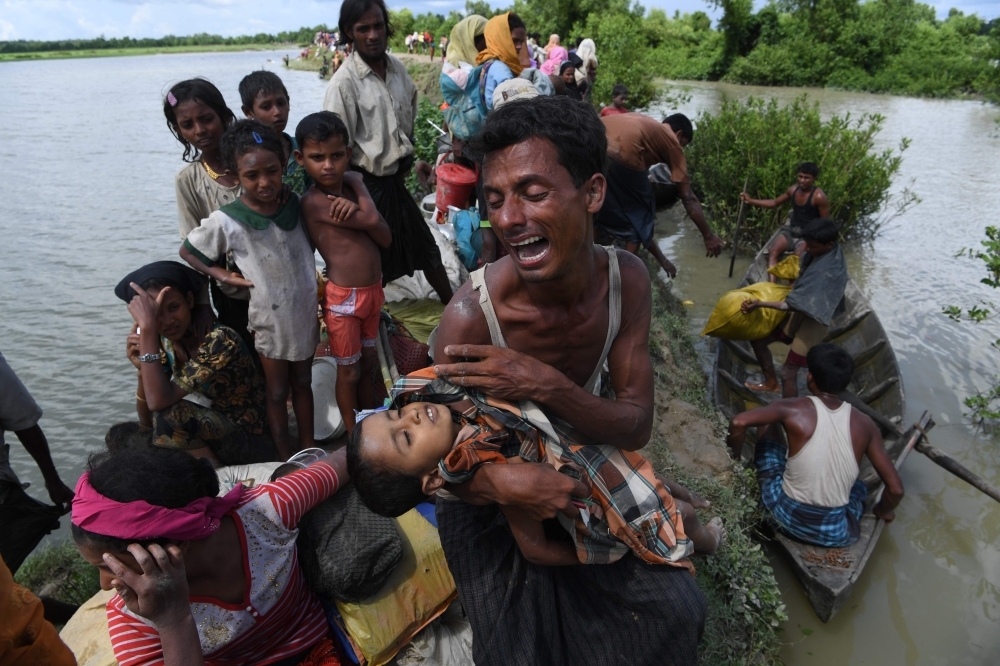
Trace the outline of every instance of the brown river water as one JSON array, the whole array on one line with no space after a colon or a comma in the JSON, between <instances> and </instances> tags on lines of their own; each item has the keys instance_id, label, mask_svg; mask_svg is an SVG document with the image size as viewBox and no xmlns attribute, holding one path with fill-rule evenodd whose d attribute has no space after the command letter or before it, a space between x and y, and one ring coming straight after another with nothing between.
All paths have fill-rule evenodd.
<instances>
[{"instance_id":1,"label":"brown river water","mask_svg":"<svg viewBox=\"0 0 1000 666\"><path fill-rule=\"evenodd\" d=\"M280 52L244 52L7 63L0 65L0 159L4 166L0 180L0 349L45 411L41 422L64 480L71 486L110 424L133 417L134 372L122 354L131 319L112 288L128 271L151 260L174 259L179 245L173 183L182 151L165 126L160 100L170 82L199 75L214 81L239 115L238 80L261 66L279 72L291 96L290 129L305 114L320 108L325 85L312 73L283 71ZM824 114L871 111L888 117L878 143L894 148L904 136L913 139L896 186L912 183L924 201L887 227L874 242L848 247L851 272L881 318L899 360L905 384L908 422L929 408L940 425L930 434L932 442L993 483L1000 483L1000 452L995 438L976 432L963 417L962 398L988 385L1000 353L988 343L998 337L996 327L954 323L940 314L941 306L991 298L976 262L953 257L961 248L976 245L1000 208L1000 110L969 101L936 101L810 90ZM1000 551L1000 506L915 453L901 472L908 493L843 611L827 626L818 621L783 563L774 561L788 610L783 658L788 664L1000 664ZM706 260L700 238L690 223L665 213L658 226L661 246L681 269L673 288L695 304L689 310L696 333L719 295L735 286L749 260L738 259L734 279L726 279L727 259ZM790 100L801 90L739 87L708 83L685 85L692 99L681 109L691 115L717 108L722 96L771 95ZM13 436L13 467L37 497L45 498L41 477ZM698 346L708 369L712 348L706 340ZM65 527L51 538L65 538Z\"/></svg>"}]
</instances>

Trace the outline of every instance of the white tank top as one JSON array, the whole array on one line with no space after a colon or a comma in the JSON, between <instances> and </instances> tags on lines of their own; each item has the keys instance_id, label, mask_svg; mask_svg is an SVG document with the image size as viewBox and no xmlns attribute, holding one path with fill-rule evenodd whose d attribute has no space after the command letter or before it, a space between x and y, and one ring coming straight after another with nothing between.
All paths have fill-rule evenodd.
<instances>
[{"instance_id":1,"label":"white tank top","mask_svg":"<svg viewBox=\"0 0 1000 666\"><path fill-rule=\"evenodd\" d=\"M802 503L822 507L841 507L848 503L851 489L859 474L859 466L853 450L850 428L851 406L845 402L836 410L830 410L818 397L810 396L817 415L816 427L812 436L798 453L788 458L783 480L783 491L791 498Z\"/></svg>"}]
</instances>

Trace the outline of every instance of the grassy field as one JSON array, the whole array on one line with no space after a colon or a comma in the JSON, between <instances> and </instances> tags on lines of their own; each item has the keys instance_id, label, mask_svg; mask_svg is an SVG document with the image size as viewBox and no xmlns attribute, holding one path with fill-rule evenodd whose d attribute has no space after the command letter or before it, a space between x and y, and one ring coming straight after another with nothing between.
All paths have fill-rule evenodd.
<instances>
[{"instance_id":1,"label":"grassy field","mask_svg":"<svg viewBox=\"0 0 1000 666\"><path fill-rule=\"evenodd\" d=\"M12 53L0 53L0 62L10 62L17 61L104 57L115 57L160 54L206 52L223 52L273 50L279 48L288 48L299 49L296 44L247 44L245 45L215 45L193 46L118 48L114 49L97 49Z\"/></svg>"}]
</instances>

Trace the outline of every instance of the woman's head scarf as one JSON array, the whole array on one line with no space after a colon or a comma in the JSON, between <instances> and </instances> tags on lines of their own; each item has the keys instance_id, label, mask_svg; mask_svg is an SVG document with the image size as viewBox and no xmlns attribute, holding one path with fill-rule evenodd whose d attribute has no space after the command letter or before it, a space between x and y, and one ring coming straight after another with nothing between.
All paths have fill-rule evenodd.
<instances>
[{"instance_id":1,"label":"woman's head scarf","mask_svg":"<svg viewBox=\"0 0 1000 666\"><path fill-rule=\"evenodd\" d=\"M547 52L552 48L560 45L560 38L558 34L551 34L549 40L544 49Z\"/></svg>"},{"instance_id":2,"label":"woman's head scarf","mask_svg":"<svg viewBox=\"0 0 1000 666\"><path fill-rule=\"evenodd\" d=\"M592 62L596 69L598 65L598 59L596 55L596 47L595 43L591 38L583 39L576 50L576 55L582 60L582 66L578 67L576 75L577 81L579 82L587 78L589 67Z\"/></svg>"},{"instance_id":3,"label":"woman's head scarf","mask_svg":"<svg viewBox=\"0 0 1000 666\"><path fill-rule=\"evenodd\" d=\"M183 294L193 292L196 296L205 284L208 278L200 273L178 262L172 261L158 261L146 265L132 272L123 278L115 288L115 295L126 303L130 303L137 293L131 288L130 283L135 283L142 287L147 282L155 279L177 289Z\"/></svg>"},{"instance_id":4,"label":"woman's head scarf","mask_svg":"<svg viewBox=\"0 0 1000 666\"><path fill-rule=\"evenodd\" d=\"M483 34L488 21L485 17L473 14L465 18L455 25L450 34L447 46L447 55L446 60L453 66L457 68L460 62L465 62L471 65L476 63L478 51L475 45L475 37Z\"/></svg>"},{"instance_id":5,"label":"woman's head scarf","mask_svg":"<svg viewBox=\"0 0 1000 666\"><path fill-rule=\"evenodd\" d=\"M487 23L484 32L484 36L486 40L486 49L480 52L477 57L477 64L481 64L490 60L499 60L506 64L514 76L518 76L524 68L520 61L518 52L513 43L508 21L509 12L491 18Z\"/></svg>"}]
</instances>

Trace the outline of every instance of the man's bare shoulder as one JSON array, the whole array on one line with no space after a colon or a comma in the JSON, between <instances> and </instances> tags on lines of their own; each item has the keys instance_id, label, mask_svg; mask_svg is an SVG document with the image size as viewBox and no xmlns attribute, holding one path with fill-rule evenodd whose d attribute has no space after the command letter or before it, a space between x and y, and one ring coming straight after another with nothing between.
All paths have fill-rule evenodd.
<instances>
[{"instance_id":1,"label":"man's bare shoulder","mask_svg":"<svg viewBox=\"0 0 1000 666\"><path fill-rule=\"evenodd\" d=\"M629 252L620 250L615 252L618 259L621 278L621 293L624 312L631 312L638 308L649 310L651 306L652 291L650 275L646 266L637 256Z\"/></svg>"},{"instance_id":2,"label":"man's bare shoulder","mask_svg":"<svg viewBox=\"0 0 1000 666\"><path fill-rule=\"evenodd\" d=\"M827 202L827 197L824 191L820 188L816 186L815 193L813 199L814 203L820 203Z\"/></svg>"},{"instance_id":3,"label":"man's bare shoulder","mask_svg":"<svg viewBox=\"0 0 1000 666\"><path fill-rule=\"evenodd\" d=\"M881 436L881 431L877 424L867 415L856 408L851 406L851 423L852 437L860 436L864 438L864 442L866 443L876 436Z\"/></svg>"},{"instance_id":4,"label":"man's bare shoulder","mask_svg":"<svg viewBox=\"0 0 1000 666\"><path fill-rule=\"evenodd\" d=\"M488 324L479 302L479 291L473 288L471 279L459 288L443 312L434 347L434 358L437 363L448 362L449 357L444 352L444 348L451 344L491 344L491 339Z\"/></svg>"}]
</instances>

